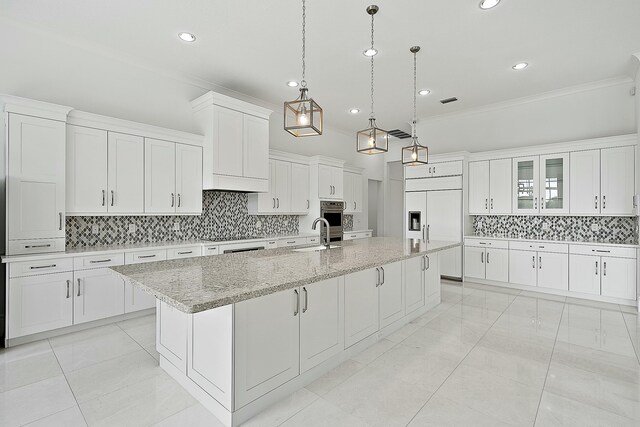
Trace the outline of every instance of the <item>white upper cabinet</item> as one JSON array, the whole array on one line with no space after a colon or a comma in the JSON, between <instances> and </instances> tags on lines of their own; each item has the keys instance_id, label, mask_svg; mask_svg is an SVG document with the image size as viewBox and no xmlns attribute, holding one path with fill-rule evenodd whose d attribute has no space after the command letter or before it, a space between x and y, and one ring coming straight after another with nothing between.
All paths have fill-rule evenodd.
<instances>
[{"instance_id":1,"label":"white upper cabinet","mask_svg":"<svg viewBox=\"0 0 640 427\"><path fill-rule=\"evenodd\" d=\"M291 163L291 211L294 213L303 214L307 214L309 210L310 195L309 194L309 165L297 163Z\"/></svg>"},{"instance_id":2,"label":"white upper cabinet","mask_svg":"<svg viewBox=\"0 0 640 427\"><path fill-rule=\"evenodd\" d=\"M176 190L176 213L202 213L202 148L200 147L182 144L175 144L175 162L176 180L175 184Z\"/></svg>"},{"instance_id":3,"label":"white upper cabinet","mask_svg":"<svg viewBox=\"0 0 640 427\"><path fill-rule=\"evenodd\" d=\"M346 172L345 170L343 178L343 199L345 203L344 213L355 213L362 212L363 188L363 179L361 173Z\"/></svg>"},{"instance_id":4,"label":"white upper cabinet","mask_svg":"<svg viewBox=\"0 0 640 427\"><path fill-rule=\"evenodd\" d=\"M107 212L112 213L125 214L144 213L144 142L142 137L119 133L109 132L108 137L107 167L108 171L107 202Z\"/></svg>"},{"instance_id":5,"label":"white upper cabinet","mask_svg":"<svg viewBox=\"0 0 640 427\"><path fill-rule=\"evenodd\" d=\"M589 150L570 153L570 211L574 214L596 214L600 212L600 150Z\"/></svg>"},{"instance_id":6,"label":"white upper cabinet","mask_svg":"<svg viewBox=\"0 0 640 427\"><path fill-rule=\"evenodd\" d=\"M489 214L489 161L477 161L468 163L469 176L468 178L469 188L469 214Z\"/></svg>"},{"instance_id":7,"label":"white upper cabinet","mask_svg":"<svg viewBox=\"0 0 640 427\"><path fill-rule=\"evenodd\" d=\"M532 213L538 213L540 204L539 183L539 156L533 156L513 159L513 212L517 214Z\"/></svg>"},{"instance_id":8,"label":"white upper cabinet","mask_svg":"<svg viewBox=\"0 0 640 427\"><path fill-rule=\"evenodd\" d=\"M318 167L318 194L321 199L342 200L344 195L343 168L329 165L320 164Z\"/></svg>"},{"instance_id":9,"label":"white upper cabinet","mask_svg":"<svg viewBox=\"0 0 640 427\"><path fill-rule=\"evenodd\" d=\"M27 239L64 239L65 235L64 217L65 213L65 122L52 120L10 113L8 124L8 164L7 177L8 240L19 241ZM9 252L13 252L11 242Z\"/></svg>"},{"instance_id":10,"label":"white upper cabinet","mask_svg":"<svg viewBox=\"0 0 640 427\"><path fill-rule=\"evenodd\" d=\"M107 131L71 125L67 125L66 158L66 209L68 214L79 213L107 213Z\"/></svg>"},{"instance_id":11,"label":"white upper cabinet","mask_svg":"<svg viewBox=\"0 0 640 427\"><path fill-rule=\"evenodd\" d=\"M635 193L635 148L632 146L601 149L601 213L608 215L633 215L633 196Z\"/></svg>"},{"instance_id":12,"label":"white upper cabinet","mask_svg":"<svg viewBox=\"0 0 640 427\"><path fill-rule=\"evenodd\" d=\"M569 153L560 153L562 154L544 155L540 155L539 165L540 169L539 194L539 210L541 214L552 214L569 213Z\"/></svg>"},{"instance_id":13,"label":"white upper cabinet","mask_svg":"<svg viewBox=\"0 0 640 427\"><path fill-rule=\"evenodd\" d=\"M276 208L276 212L290 212L291 202L291 163L282 161L275 161L275 186Z\"/></svg>"},{"instance_id":14,"label":"white upper cabinet","mask_svg":"<svg viewBox=\"0 0 640 427\"><path fill-rule=\"evenodd\" d=\"M214 92L208 92L191 103L201 130L205 136L203 147L203 183L205 189L213 189L252 192L269 192L269 117L271 111L255 105Z\"/></svg>"},{"instance_id":15,"label":"white upper cabinet","mask_svg":"<svg viewBox=\"0 0 640 427\"><path fill-rule=\"evenodd\" d=\"M420 165L405 169L405 178L409 179L414 178L423 178L438 177L462 175L463 173L463 163L460 159L455 161L437 163L431 163L427 165Z\"/></svg>"},{"instance_id":16,"label":"white upper cabinet","mask_svg":"<svg viewBox=\"0 0 640 427\"><path fill-rule=\"evenodd\" d=\"M145 212L150 213L174 213L176 208L175 173L175 144L170 142L150 139L145 139Z\"/></svg>"},{"instance_id":17,"label":"white upper cabinet","mask_svg":"<svg viewBox=\"0 0 640 427\"><path fill-rule=\"evenodd\" d=\"M489 207L490 214L511 214L511 201L512 189L511 182L512 176L511 161L508 159L490 160L490 169L489 190L490 194Z\"/></svg>"}]
</instances>

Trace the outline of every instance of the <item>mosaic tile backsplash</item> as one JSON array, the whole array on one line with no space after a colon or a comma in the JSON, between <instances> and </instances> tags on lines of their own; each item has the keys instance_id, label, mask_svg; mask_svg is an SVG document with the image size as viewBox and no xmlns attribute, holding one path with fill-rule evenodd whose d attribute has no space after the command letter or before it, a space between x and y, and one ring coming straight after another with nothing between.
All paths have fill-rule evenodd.
<instances>
[{"instance_id":1,"label":"mosaic tile backsplash","mask_svg":"<svg viewBox=\"0 0 640 427\"><path fill-rule=\"evenodd\" d=\"M66 244L68 248L103 245L131 244L196 239L219 240L230 240L255 236L279 234L294 234L298 232L299 226L298 216L287 216L283 215L263 216L249 215L247 205L248 194L242 193L211 191L203 191L203 213L199 216L112 216L108 217L94 216L71 216L66 218ZM92 234L92 228L95 224L100 228L97 234ZM134 233L129 232L129 224L134 224L136 229ZM176 222L180 223L180 231L174 231L173 229Z\"/></svg>"},{"instance_id":2,"label":"mosaic tile backsplash","mask_svg":"<svg viewBox=\"0 0 640 427\"><path fill-rule=\"evenodd\" d=\"M552 240L591 241L614 243L623 243L638 244L638 222L636 217L601 217L579 216L473 216L473 226L476 234L490 236L500 236L516 238ZM592 224L596 224L600 227L598 231L591 231ZM548 229L543 229L543 223L548 223Z\"/></svg>"},{"instance_id":3,"label":"mosaic tile backsplash","mask_svg":"<svg viewBox=\"0 0 640 427\"><path fill-rule=\"evenodd\" d=\"M344 216L343 214L343 231L352 231L353 229L354 220L353 215L349 214L345 214Z\"/></svg>"}]
</instances>

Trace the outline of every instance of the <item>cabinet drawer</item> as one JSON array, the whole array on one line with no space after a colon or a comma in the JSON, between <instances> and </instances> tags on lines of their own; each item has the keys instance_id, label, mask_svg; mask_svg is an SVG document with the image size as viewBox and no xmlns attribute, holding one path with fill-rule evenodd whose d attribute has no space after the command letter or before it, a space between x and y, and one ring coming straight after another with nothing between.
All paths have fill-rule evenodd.
<instances>
[{"instance_id":1,"label":"cabinet drawer","mask_svg":"<svg viewBox=\"0 0 640 427\"><path fill-rule=\"evenodd\" d=\"M52 273L64 272L73 270L73 258L53 258L34 261L14 262L9 265L9 269L10 277L15 277L37 275Z\"/></svg>"},{"instance_id":2,"label":"cabinet drawer","mask_svg":"<svg viewBox=\"0 0 640 427\"><path fill-rule=\"evenodd\" d=\"M292 247L296 246L305 245L307 239L305 238L291 238L289 239L284 239L278 240L277 244L279 248L282 247Z\"/></svg>"},{"instance_id":3,"label":"cabinet drawer","mask_svg":"<svg viewBox=\"0 0 640 427\"><path fill-rule=\"evenodd\" d=\"M65 251L65 241L64 237L59 239L49 239L27 240L16 240L8 242L7 254L11 255L34 254L40 253L61 252Z\"/></svg>"},{"instance_id":4,"label":"cabinet drawer","mask_svg":"<svg viewBox=\"0 0 640 427\"><path fill-rule=\"evenodd\" d=\"M429 178L407 179L405 182L405 191L424 191L435 190L458 189L462 189L462 176L453 176L449 177Z\"/></svg>"},{"instance_id":5,"label":"cabinet drawer","mask_svg":"<svg viewBox=\"0 0 640 427\"><path fill-rule=\"evenodd\" d=\"M138 251L125 254L125 264L133 264L167 260L167 252L164 248L160 250Z\"/></svg>"},{"instance_id":6,"label":"cabinet drawer","mask_svg":"<svg viewBox=\"0 0 640 427\"><path fill-rule=\"evenodd\" d=\"M202 255L204 256L217 255L219 254L219 245L204 245L202 249Z\"/></svg>"},{"instance_id":7,"label":"cabinet drawer","mask_svg":"<svg viewBox=\"0 0 640 427\"><path fill-rule=\"evenodd\" d=\"M74 258L74 269L79 270L103 267L106 267L122 265L125 263L125 258L124 253L118 253L114 254L108 254L77 257Z\"/></svg>"},{"instance_id":8,"label":"cabinet drawer","mask_svg":"<svg viewBox=\"0 0 640 427\"><path fill-rule=\"evenodd\" d=\"M487 247L503 249L509 249L509 240L495 240L479 238L465 238L465 246L482 247Z\"/></svg>"},{"instance_id":9,"label":"cabinet drawer","mask_svg":"<svg viewBox=\"0 0 640 427\"><path fill-rule=\"evenodd\" d=\"M169 260L176 259L189 258L201 256L202 250L201 245L196 245L192 246L179 248L170 248L166 250L167 254L167 259Z\"/></svg>"},{"instance_id":10,"label":"cabinet drawer","mask_svg":"<svg viewBox=\"0 0 640 427\"><path fill-rule=\"evenodd\" d=\"M568 244L556 243L542 243L530 241L509 241L509 248L516 250L536 251L543 252L568 253Z\"/></svg>"},{"instance_id":11,"label":"cabinet drawer","mask_svg":"<svg viewBox=\"0 0 640 427\"><path fill-rule=\"evenodd\" d=\"M636 248L631 248L608 246L574 245L569 245L571 255L572 254L590 255L601 256L628 258L636 259Z\"/></svg>"}]
</instances>

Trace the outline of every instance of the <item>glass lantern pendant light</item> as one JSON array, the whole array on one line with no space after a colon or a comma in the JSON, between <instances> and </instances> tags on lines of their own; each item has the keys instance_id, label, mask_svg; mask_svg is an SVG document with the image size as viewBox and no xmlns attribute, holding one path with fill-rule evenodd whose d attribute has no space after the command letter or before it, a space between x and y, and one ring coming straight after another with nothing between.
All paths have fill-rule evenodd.
<instances>
[{"instance_id":1,"label":"glass lantern pendant light","mask_svg":"<svg viewBox=\"0 0 640 427\"><path fill-rule=\"evenodd\" d=\"M414 166L428 163L428 148L419 144L416 132L417 117L416 104L417 84L416 86L417 72L417 63L416 54L420 51L420 46L414 46L410 48L410 52L413 53L414 59L413 80L414 78L413 95L413 110L412 133L412 143L408 146L402 148L402 163L406 166Z\"/></svg>"},{"instance_id":2,"label":"glass lantern pendant light","mask_svg":"<svg viewBox=\"0 0 640 427\"><path fill-rule=\"evenodd\" d=\"M370 55L371 67L371 110L368 128L357 132L357 151L366 154L374 154L383 153L388 151L388 132L377 127L374 112L374 55ZM371 17L371 48L367 52L377 52L374 47L374 15L378 12L379 8L375 5L370 5L366 10Z\"/></svg>"},{"instance_id":3,"label":"glass lantern pendant light","mask_svg":"<svg viewBox=\"0 0 640 427\"><path fill-rule=\"evenodd\" d=\"M306 46L306 5L305 0L302 0L302 79L300 83L300 95L296 100L284 103L284 129L296 137L321 135L323 128L323 114L322 109L313 99L308 97L308 90L305 78L306 66L305 62Z\"/></svg>"}]
</instances>

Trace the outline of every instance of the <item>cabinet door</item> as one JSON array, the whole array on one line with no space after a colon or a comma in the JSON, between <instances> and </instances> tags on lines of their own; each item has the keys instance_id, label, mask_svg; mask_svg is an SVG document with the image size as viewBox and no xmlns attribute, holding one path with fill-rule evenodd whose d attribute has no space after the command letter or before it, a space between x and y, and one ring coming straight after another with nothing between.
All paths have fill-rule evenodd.
<instances>
[{"instance_id":1,"label":"cabinet door","mask_svg":"<svg viewBox=\"0 0 640 427\"><path fill-rule=\"evenodd\" d=\"M462 278L462 247L457 247L442 251L438 255L440 263L440 273L444 276L454 278Z\"/></svg>"},{"instance_id":2,"label":"cabinet door","mask_svg":"<svg viewBox=\"0 0 640 427\"><path fill-rule=\"evenodd\" d=\"M448 190L444 191L431 191L427 192L427 233L430 240L445 240L457 242L461 241L462 237L462 190Z\"/></svg>"},{"instance_id":3,"label":"cabinet door","mask_svg":"<svg viewBox=\"0 0 640 427\"><path fill-rule=\"evenodd\" d=\"M453 176L458 175L462 175L462 161L454 161L450 162L446 162L434 164L433 163L431 176L434 177Z\"/></svg>"},{"instance_id":4,"label":"cabinet door","mask_svg":"<svg viewBox=\"0 0 640 427\"><path fill-rule=\"evenodd\" d=\"M309 166L304 164L292 163L291 166L291 210L293 213L304 214L308 213L309 209Z\"/></svg>"},{"instance_id":5,"label":"cabinet door","mask_svg":"<svg viewBox=\"0 0 640 427\"><path fill-rule=\"evenodd\" d=\"M425 256L425 274L424 278L425 282L425 295L427 300L433 300L434 294L439 296L441 288L441 279L439 257L439 253L433 253Z\"/></svg>"},{"instance_id":6,"label":"cabinet door","mask_svg":"<svg viewBox=\"0 0 640 427\"><path fill-rule=\"evenodd\" d=\"M469 184L469 214L489 214L489 194L490 166L489 161L481 161L479 162L470 162L468 166L469 174L468 182Z\"/></svg>"},{"instance_id":7,"label":"cabinet door","mask_svg":"<svg viewBox=\"0 0 640 427\"><path fill-rule=\"evenodd\" d=\"M540 213L552 214L565 213L569 213L569 182L569 153L564 154L544 155L540 156L540 180L539 184L540 196Z\"/></svg>"},{"instance_id":8,"label":"cabinet door","mask_svg":"<svg viewBox=\"0 0 640 427\"><path fill-rule=\"evenodd\" d=\"M509 250L509 282L515 284L531 286L536 286L537 282L537 255L536 251L531 251Z\"/></svg>"},{"instance_id":9,"label":"cabinet door","mask_svg":"<svg viewBox=\"0 0 640 427\"><path fill-rule=\"evenodd\" d=\"M600 269L601 265L600 257L596 256L588 256L571 254L569 260L569 290L575 292L586 293L596 295L600 295Z\"/></svg>"},{"instance_id":10,"label":"cabinet door","mask_svg":"<svg viewBox=\"0 0 640 427\"><path fill-rule=\"evenodd\" d=\"M9 240L51 238L65 238L64 214L65 208L65 123L56 121L14 114L9 114L8 133L8 171L7 192L8 234Z\"/></svg>"},{"instance_id":11,"label":"cabinet door","mask_svg":"<svg viewBox=\"0 0 640 427\"><path fill-rule=\"evenodd\" d=\"M408 259L404 263L405 300L405 314L408 314L424 306L425 302L424 274L425 262L426 262L423 256Z\"/></svg>"},{"instance_id":12,"label":"cabinet door","mask_svg":"<svg viewBox=\"0 0 640 427\"><path fill-rule=\"evenodd\" d=\"M113 213L144 213L144 141L142 137L108 132L108 212Z\"/></svg>"},{"instance_id":13,"label":"cabinet door","mask_svg":"<svg viewBox=\"0 0 640 427\"><path fill-rule=\"evenodd\" d=\"M379 302L377 270L374 268L350 274L345 276L344 294L345 312L345 347L348 347L376 332L379 326L378 319L378 302Z\"/></svg>"},{"instance_id":14,"label":"cabinet door","mask_svg":"<svg viewBox=\"0 0 640 427\"><path fill-rule=\"evenodd\" d=\"M427 192L405 192L405 201L407 213L405 219L406 223L406 238L411 239L426 239L427 213Z\"/></svg>"},{"instance_id":15,"label":"cabinet door","mask_svg":"<svg viewBox=\"0 0 640 427\"><path fill-rule=\"evenodd\" d=\"M636 259L618 258L602 257L601 261L602 263L601 293L603 296L634 300L636 299Z\"/></svg>"},{"instance_id":16,"label":"cabinet door","mask_svg":"<svg viewBox=\"0 0 640 427\"><path fill-rule=\"evenodd\" d=\"M334 197L333 194L332 171L332 167L324 165L318 165L318 190L319 198L324 199L329 199Z\"/></svg>"},{"instance_id":17,"label":"cabinet door","mask_svg":"<svg viewBox=\"0 0 640 427\"><path fill-rule=\"evenodd\" d=\"M101 269L87 270L74 272L74 296L75 300L74 305L74 324L78 324L95 320L106 318L124 313L124 280L106 268Z\"/></svg>"},{"instance_id":18,"label":"cabinet door","mask_svg":"<svg viewBox=\"0 0 640 427\"><path fill-rule=\"evenodd\" d=\"M242 407L295 377L299 374L299 337L300 327L299 316L301 307L299 289L296 288L240 302L235 305L234 319L235 343L235 410Z\"/></svg>"},{"instance_id":19,"label":"cabinet door","mask_svg":"<svg viewBox=\"0 0 640 427\"><path fill-rule=\"evenodd\" d=\"M145 139L145 213L174 213L176 209L175 180L175 143L151 139Z\"/></svg>"},{"instance_id":20,"label":"cabinet door","mask_svg":"<svg viewBox=\"0 0 640 427\"><path fill-rule=\"evenodd\" d=\"M567 254L553 253L546 253L538 252L537 256L538 270L538 277L537 286L545 288L549 288L567 291L568 289L569 271L569 258Z\"/></svg>"},{"instance_id":21,"label":"cabinet door","mask_svg":"<svg viewBox=\"0 0 640 427\"><path fill-rule=\"evenodd\" d=\"M596 214L600 212L600 150L587 150L587 151L570 152L570 178L569 182L570 194L570 212L573 214Z\"/></svg>"},{"instance_id":22,"label":"cabinet door","mask_svg":"<svg viewBox=\"0 0 640 427\"><path fill-rule=\"evenodd\" d=\"M291 210L291 163L282 161L275 161L275 187L276 207L276 211L282 213L289 213Z\"/></svg>"},{"instance_id":23,"label":"cabinet door","mask_svg":"<svg viewBox=\"0 0 640 427\"><path fill-rule=\"evenodd\" d=\"M243 158L243 176L251 178L268 179L269 169L269 122L268 120L245 114L244 113L243 130L243 147L244 151Z\"/></svg>"},{"instance_id":24,"label":"cabinet door","mask_svg":"<svg viewBox=\"0 0 640 427\"><path fill-rule=\"evenodd\" d=\"M489 193L490 197L489 204L489 209L492 214L510 214L512 211L512 165L510 159L502 159L500 160L494 160L490 161L490 168Z\"/></svg>"},{"instance_id":25,"label":"cabinet door","mask_svg":"<svg viewBox=\"0 0 640 427\"><path fill-rule=\"evenodd\" d=\"M343 179L343 198L345 205L344 213L352 213L355 211L354 192L354 179L354 174L349 172L345 172Z\"/></svg>"},{"instance_id":26,"label":"cabinet door","mask_svg":"<svg viewBox=\"0 0 640 427\"><path fill-rule=\"evenodd\" d=\"M623 147L609 148L601 150L601 213L609 215L633 215L633 198L635 191L635 148L632 146Z\"/></svg>"},{"instance_id":27,"label":"cabinet door","mask_svg":"<svg viewBox=\"0 0 640 427\"><path fill-rule=\"evenodd\" d=\"M464 273L465 276L470 278L485 279L485 248L471 247L465 246L464 253L464 262L465 266Z\"/></svg>"},{"instance_id":28,"label":"cabinet door","mask_svg":"<svg viewBox=\"0 0 640 427\"><path fill-rule=\"evenodd\" d=\"M305 286L301 288L300 346L300 373L305 372L315 366L344 350L344 324L342 300L342 278L334 278Z\"/></svg>"},{"instance_id":29,"label":"cabinet door","mask_svg":"<svg viewBox=\"0 0 640 427\"><path fill-rule=\"evenodd\" d=\"M353 202L355 207L354 212L361 213L363 209L363 201L364 185L363 176L360 174L354 174L352 183L353 187Z\"/></svg>"},{"instance_id":30,"label":"cabinet door","mask_svg":"<svg viewBox=\"0 0 640 427\"><path fill-rule=\"evenodd\" d=\"M539 173L539 156L526 157L513 159L513 212L517 214L530 213L538 213L540 208L541 200L540 202L539 185L540 180Z\"/></svg>"},{"instance_id":31,"label":"cabinet door","mask_svg":"<svg viewBox=\"0 0 640 427\"><path fill-rule=\"evenodd\" d=\"M266 193L258 193L256 197L257 197L257 208L259 213L271 213L276 212L276 160L269 160L269 191Z\"/></svg>"},{"instance_id":32,"label":"cabinet door","mask_svg":"<svg viewBox=\"0 0 640 427\"><path fill-rule=\"evenodd\" d=\"M176 193L176 212L181 213L202 213L202 191L203 187L202 168L202 148L183 144L175 144L176 149L175 153Z\"/></svg>"},{"instance_id":33,"label":"cabinet door","mask_svg":"<svg viewBox=\"0 0 640 427\"><path fill-rule=\"evenodd\" d=\"M216 144L214 140L213 165L213 174L236 176L243 176L244 143L243 138L244 120L243 113L214 105L213 111L214 117L213 121L214 125L213 134L218 143Z\"/></svg>"},{"instance_id":34,"label":"cabinet door","mask_svg":"<svg viewBox=\"0 0 640 427\"><path fill-rule=\"evenodd\" d=\"M508 249L486 249L486 279L491 280L505 282L509 282L509 253Z\"/></svg>"},{"instance_id":35,"label":"cabinet door","mask_svg":"<svg viewBox=\"0 0 640 427\"><path fill-rule=\"evenodd\" d=\"M379 289L380 328L383 328L391 324L400 319L404 316L404 300L402 280L402 262L397 262L380 267L381 275L381 279Z\"/></svg>"},{"instance_id":36,"label":"cabinet door","mask_svg":"<svg viewBox=\"0 0 640 427\"><path fill-rule=\"evenodd\" d=\"M124 312L127 313L152 308L156 306L156 298L152 295L141 290L126 282L124 284Z\"/></svg>"},{"instance_id":37,"label":"cabinet door","mask_svg":"<svg viewBox=\"0 0 640 427\"><path fill-rule=\"evenodd\" d=\"M344 195L344 174L342 168L335 167L331 167L332 173L332 183L334 187L334 191L333 198L342 200Z\"/></svg>"},{"instance_id":38,"label":"cabinet door","mask_svg":"<svg viewBox=\"0 0 640 427\"><path fill-rule=\"evenodd\" d=\"M66 209L68 213L107 213L107 131L71 125L67 125L66 146Z\"/></svg>"},{"instance_id":39,"label":"cabinet door","mask_svg":"<svg viewBox=\"0 0 640 427\"><path fill-rule=\"evenodd\" d=\"M72 325L73 315L73 273L59 273L9 279L8 290L8 309L7 313L8 325L8 338L14 338Z\"/></svg>"}]
</instances>

